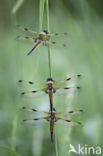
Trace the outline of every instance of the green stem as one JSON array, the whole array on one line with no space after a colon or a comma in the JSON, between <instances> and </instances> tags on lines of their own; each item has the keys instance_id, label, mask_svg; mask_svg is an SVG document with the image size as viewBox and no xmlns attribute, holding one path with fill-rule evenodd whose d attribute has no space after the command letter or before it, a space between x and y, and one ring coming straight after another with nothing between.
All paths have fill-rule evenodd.
<instances>
[{"instance_id":1,"label":"green stem","mask_svg":"<svg viewBox=\"0 0 103 156\"><path fill-rule=\"evenodd\" d=\"M16 149L15 148L16 134L17 126L18 119L18 115L15 115L13 122L12 131L12 139L11 143L12 141L11 145L12 149Z\"/></svg>"},{"instance_id":2,"label":"green stem","mask_svg":"<svg viewBox=\"0 0 103 156\"><path fill-rule=\"evenodd\" d=\"M56 156L58 156L58 148L57 141L56 130L56 126L55 128L55 148Z\"/></svg>"},{"instance_id":3,"label":"green stem","mask_svg":"<svg viewBox=\"0 0 103 156\"><path fill-rule=\"evenodd\" d=\"M0 146L1 149L4 149L8 151L9 152L13 153L14 156L20 156L14 149L4 146Z\"/></svg>"},{"instance_id":4,"label":"green stem","mask_svg":"<svg viewBox=\"0 0 103 156\"><path fill-rule=\"evenodd\" d=\"M41 32L42 31L43 21L44 9L45 0L40 0L39 11L39 31Z\"/></svg>"},{"instance_id":5,"label":"green stem","mask_svg":"<svg viewBox=\"0 0 103 156\"><path fill-rule=\"evenodd\" d=\"M47 16L47 27L49 32L50 32L50 28L49 17L49 5L48 0L46 0L46 4ZM51 60L50 49L50 45L48 43L48 56L49 70L49 75L51 78Z\"/></svg>"}]
</instances>

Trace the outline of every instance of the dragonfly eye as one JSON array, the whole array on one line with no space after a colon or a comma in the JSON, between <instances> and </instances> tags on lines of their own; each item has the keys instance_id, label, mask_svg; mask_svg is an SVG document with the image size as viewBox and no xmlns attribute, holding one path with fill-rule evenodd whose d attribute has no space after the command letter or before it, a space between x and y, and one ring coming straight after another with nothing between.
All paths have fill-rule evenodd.
<instances>
[{"instance_id":1,"label":"dragonfly eye","mask_svg":"<svg viewBox=\"0 0 103 156\"><path fill-rule=\"evenodd\" d=\"M55 89L52 90L54 94L56 91Z\"/></svg>"},{"instance_id":2,"label":"dragonfly eye","mask_svg":"<svg viewBox=\"0 0 103 156\"><path fill-rule=\"evenodd\" d=\"M48 94L49 90L47 90L49 89L45 90L45 93Z\"/></svg>"},{"instance_id":3,"label":"dragonfly eye","mask_svg":"<svg viewBox=\"0 0 103 156\"><path fill-rule=\"evenodd\" d=\"M43 30L44 33L48 34L49 33L48 30Z\"/></svg>"},{"instance_id":4,"label":"dragonfly eye","mask_svg":"<svg viewBox=\"0 0 103 156\"><path fill-rule=\"evenodd\" d=\"M47 82L50 81L54 82L55 81L51 78L49 78L48 77Z\"/></svg>"}]
</instances>

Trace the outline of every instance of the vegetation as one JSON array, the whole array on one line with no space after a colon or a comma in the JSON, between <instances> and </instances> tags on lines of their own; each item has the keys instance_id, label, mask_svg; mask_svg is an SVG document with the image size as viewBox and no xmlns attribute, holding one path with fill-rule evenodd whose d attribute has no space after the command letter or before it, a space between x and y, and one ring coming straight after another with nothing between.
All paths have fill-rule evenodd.
<instances>
[{"instance_id":1,"label":"vegetation","mask_svg":"<svg viewBox=\"0 0 103 156\"><path fill-rule=\"evenodd\" d=\"M78 0L78 5L75 0L63 0L50 1L50 8L47 14L46 8L42 8L45 1L41 0L40 4L38 0L23 1L19 0L17 1L3 1L0 13L0 31L1 29L0 38L1 39L0 46L0 118L0 155L5 156L46 156L46 155L53 156L73 156L73 154L69 152L69 145L70 143L77 147L77 144L92 146L103 146L102 140L103 140L102 134L103 128L102 117L103 111L103 107L102 103L103 99L102 93L103 89L102 85L103 75L102 69L103 65L102 57L103 41L102 37L103 35L102 6L102 0L99 4L97 1ZM29 80L39 82L44 82L50 75L50 71L48 67L48 52L47 47L40 46L34 53L27 57L26 54L35 43L23 41L23 42L15 40L16 36L24 34L16 29L15 25L19 24L23 26L28 27L33 30L39 32L43 29L47 28L47 16L50 17L48 21L50 28L50 32L68 32L68 37L53 38L53 40L62 43L66 43L67 47L56 46L52 46L50 51L51 59L52 77L56 80L61 80L76 74L82 74L82 78L76 83L81 86L81 90L76 92L68 92L68 96L60 95L54 95L54 104L57 111L74 110L83 109L85 113L72 119L82 122L83 126L78 128L74 128L56 125L55 132L55 141L53 145L50 141L49 132L49 128L48 124L41 126L36 126L38 127L23 124L22 120L26 118L32 118L36 114L25 113L21 110L22 106L30 106L31 108L35 108L45 110L49 110L48 96L42 96L23 98L20 95L21 91L32 89L28 86L19 87L17 81L20 79ZM68 84L72 85L77 82L73 82ZM44 20L43 17L43 9L44 9ZM40 15L39 12L39 5L40 7ZM67 115L65 119L69 118Z\"/></svg>"}]
</instances>

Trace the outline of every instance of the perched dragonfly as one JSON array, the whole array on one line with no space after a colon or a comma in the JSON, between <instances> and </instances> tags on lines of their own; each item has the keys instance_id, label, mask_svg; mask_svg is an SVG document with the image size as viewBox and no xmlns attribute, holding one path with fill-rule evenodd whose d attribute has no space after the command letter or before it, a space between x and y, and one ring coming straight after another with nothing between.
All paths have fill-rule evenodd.
<instances>
[{"instance_id":1,"label":"perched dragonfly","mask_svg":"<svg viewBox=\"0 0 103 156\"><path fill-rule=\"evenodd\" d=\"M50 44L54 45L57 43L54 41L50 41L50 37L53 36L60 36L67 35L67 33L59 34L57 33L51 34L47 31L49 30L43 30L43 32L39 33L33 31L27 28L24 28L19 25L16 26L18 27L22 30L33 34L34 35L36 35L32 37L30 36L31 37L27 36L23 37L21 36L17 36L18 39L32 40L36 43L35 44L31 50L26 54L29 55L33 52L34 48L35 49L40 45L41 45L42 42L44 45ZM67 45L63 44L61 45L65 47Z\"/></svg>"},{"instance_id":2,"label":"perched dragonfly","mask_svg":"<svg viewBox=\"0 0 103 156\"><path fill-rule=\"evenodd\" d=\"M34 90L25 92L22 92L21 95L36 94L37 93L44 92L49 95L50 105L51 111L53 108L53 94L57 92L62 91L62 93L66 93L64 92L73 88L76 89L74 88L79 89L81 88L79 86L69 87L65 87L61 88L63 87L58 87L58 85L59 85L64 82L64 83L69 81L74 77L79 77L82 75L76 75L74 76L73 76L61 81L54 81L53 78L48 78L46 82L47 83L37 83L29 81L20 80L17 82L22 83L26 83L32 85L39 85L45 87L43 88L38 90Z\"/></svg>"},{"instance_id":3,"label":"perched dragonfly","mask_svg":"<svg viewBox=\"0 0 103 156\"><path fill-rule=\"evenodd\" d=\"M44 111L40 111L35 109L31 109L29 108L23 107L24 110L27 110L31 112L34 112L47 114L47 116L39 118L29 119L29 120L27 119L26 121L26 119L22 121L25 123L36 125L39 124L39 125L43 123L48 122L50 123L50 135L51 141L52 143L54 139L53 135L54 127L55 123L57 123L69 126L79 126L82 124L79 122L77 122L66 119L68 120L66 120L60 117L57 117L57 115L66 115L64 114L71 115L75 115L83 112L83 110L74 111L64 112L56 112L55 108L53 108L53 110L48 112Z\"/></svg>"}]
</instances>

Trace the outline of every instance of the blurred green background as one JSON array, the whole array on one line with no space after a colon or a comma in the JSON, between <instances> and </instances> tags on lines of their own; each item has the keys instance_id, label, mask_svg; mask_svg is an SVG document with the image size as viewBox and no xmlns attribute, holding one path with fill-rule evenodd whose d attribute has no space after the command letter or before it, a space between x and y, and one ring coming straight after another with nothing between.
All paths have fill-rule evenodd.
<instances>
[{"instance_id":1,"label":"blurred green background","mask_svg":"<svg viewBox=\"0 0 103 156\"><path fill-rule=\"evenodd\" d=\"M55 126L55 140L53 144L50 142L49 131L49 124L42 126L36 126L26 125L22 123L22 119L28 119L33 118L35 114L26 112L26 113L21 110L22 106L26 106L44 110L49 110L49 103L48 96L44 94L44 96L26 97L21 97L20 95L21 91L34 89L35 87L24 86L22 87L18 85L17 81L21 79L39 82L45 82L49 76L48 67L48 58L47 47L40 46L35 53L27 57L27 53L33 45L33 42L21 41L15 40L16 36L21 35L28 36L16 28L16 24L19 24L25 27L27 27L35 31L39 31L39 0L14 0L8 1L4 0L0 0L0 145L16 149L17 152L22 156L64 156L74 156L75 154L69 152L69 144L75 145L76 149L78 144L91 146L98 146L103 147L103 124L102 120L103 116L103 108L102 104L103 98L103 51L102 53L103 45L103 0L54 0L50 1L50 32L68 32L68 36L52 39L60 43L66 43L67 47L63 48L59 46L55 46L51 47L52 77L56 80L61 80L76 74L82 74L82 78L76 84L81 86L81 90L75 92L72 90L66 95L60 95L55 94L54 99L54 104L57 111L62 111L84 109L84 114L72 118L83 123L83 127L78 128L74 128L58 125ZM12 153L4 149L0 149L0 156L12 156ZM47 28L46 25L46 11L44 17L43 29ZM69 83L71 86L75 83L75 79L73 83ZM65 119L69 119L68 115Z\"/></svg>"}]
</instances>

